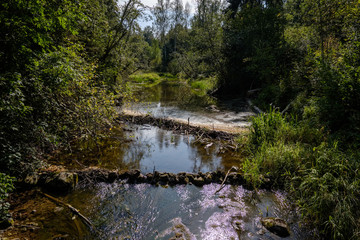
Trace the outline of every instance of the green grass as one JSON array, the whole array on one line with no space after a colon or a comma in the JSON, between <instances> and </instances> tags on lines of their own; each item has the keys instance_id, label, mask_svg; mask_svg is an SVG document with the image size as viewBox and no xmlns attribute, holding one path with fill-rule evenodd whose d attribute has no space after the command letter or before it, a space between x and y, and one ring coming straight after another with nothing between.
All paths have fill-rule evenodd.
<instances>
[{"instance_id":1,"label":"green grass","mask_svg":"<svg viewBox=\"0 0 360 240\"><path fill-rule=\"evenodd\" d=\"M158 75L160 74L154 73L137 73L129 76L129 79L134 82L139 83L145 83L150 84L159 83L162 79L163 78Z\"/></svg>"},{"instance_id":2,"label":"green grass","mask_svg":"<svg viewBox=\"0 0 360 240\"><path fill-rule=\"evenodd\" d=\"M182 81L182 79L181 79L176 76L169 73L158 73L154 72L146 73L139 72L129 76L129 80L133 83L140 84L145 87L152 87L159 84L164 81L166 81L169 83L173 83L171 82L177 83Z\"/></svg>"},{"instance_id":3,"label":"green grass","mask_svg":"<svg viewBox=\"0 0 360 240\"><path fill-rule=\"evenodd\" d=\"M216 86L216 79L213 77L208 77L210 78L206 78L194 80L190 81L190 85L193 90L198 94L203 95L207 94L209 91L213 90Z\"/></svg>"},{"instance_id":4,"label":"green grass","mask_svg":"<svg viewBox=\"0 0 360 240\"><path fill-rule=\"evenodd\" d=\"M298 121L296 117L289 115L284 115L273 109L252 119L252 129L247 138L241 140L247 139L245 144L248 150L248 156L243 166L243 170L247 180L253 183L255 187L259 186L265 178L270 178L276 187L285 189L290 192L294 200L298 205L304 219L315 224L320 230L326 239L355 239L359 237L360 229L359 223L360 215L360 176L358 172L359 164L359 152L353 149L342 151L338 146L338 142L330 138L329 134L321 128L316 128L307 120Z\"/></svg>"}]
</instances>

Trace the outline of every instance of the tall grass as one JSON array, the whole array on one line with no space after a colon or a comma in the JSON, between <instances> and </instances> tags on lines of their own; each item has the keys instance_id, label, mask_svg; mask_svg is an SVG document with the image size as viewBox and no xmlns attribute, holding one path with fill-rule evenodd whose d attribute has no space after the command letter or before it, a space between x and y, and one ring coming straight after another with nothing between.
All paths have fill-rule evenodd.
<instances>
[{"instance_id":1,"label":"tall grass","mask_svg":"<svg viewBox=\"0 0 360 240\"><path fill-rule=\"evenodd\" d=\"M274 109L270 109L268 113L262 114L252 119L252 128L248 137L247 146L249 150L249 155L243 166L244 176L256 186L260 185L265 178L270 178L275 186L288 190L298 205L304 219L317 225L327 239L359 239L360 226L359 222L360 216L360 183L358 170L359 166L356 152L348 149L346 153L340 150L336 141L330 141L329 135L321 128L314 128L307 119L299 121L295 116L283 115Z\"/></svg>"},{"instance_id":2,"label":"tall grass","mask_svg":"<svg viewBox=\"0 0 360 240\"><path fill-rule=\"evenodd\" d=\"M132 81L139 83L149 83L147 84L157 83L161 81L162 79L162 77L158 75L160 74L154 73L136 73L138 74L133 74L129 76L129 79Z\"/></svg>"},{"instance_id":3,"label":"tall grass","mask_svg":"<svg viewBox=\"0 0 360 240\"><path fill-rule=\"evenodd\" d=\"M209 78L198 79L192 80L190 83L191 88L199 93L201 94L199 95L204 95L206 94L215 88L217 83L216 79L213 77L207 77Z\"/></svg>"}]
</instances>

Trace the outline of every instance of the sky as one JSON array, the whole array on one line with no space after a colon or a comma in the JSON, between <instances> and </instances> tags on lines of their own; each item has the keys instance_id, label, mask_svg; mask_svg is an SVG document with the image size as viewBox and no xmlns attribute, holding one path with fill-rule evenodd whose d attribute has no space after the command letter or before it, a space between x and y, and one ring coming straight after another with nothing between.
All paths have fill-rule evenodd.
<instances>
[{"instance_id":1,"label":"sky","mask_svg":"<svg viewBox=\"0 0 360 240\"><path fill-rule=\"evenodd\" d=\"M139 23L142 29L143 29L147 26L151 26L152 24L152 22L148 20L144 19L139 19ZM157 4L157 0L141 0L141 1L145 6L152 7ZM189 3L191 7L191 13L193 13L195 8L194 9L195 4L194 0L182 0L183 2L183 6L185 7L186 2L190 2ZM151 12L146 11L146 13L148 13L149 14ZM121 2L121 0L120 0L120 4Z\"/></svg>"}]
</instances>

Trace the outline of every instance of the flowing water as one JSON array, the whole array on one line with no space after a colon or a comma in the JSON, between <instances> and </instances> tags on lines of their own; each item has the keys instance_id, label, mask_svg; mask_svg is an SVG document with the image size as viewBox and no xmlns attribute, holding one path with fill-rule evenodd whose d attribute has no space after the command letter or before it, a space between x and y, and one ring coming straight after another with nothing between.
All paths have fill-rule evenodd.
<instances>
[{"instance_id":1,"label":"flowing water","mask_svg":"<svg viewBox=\"0 0 360 240\"><path fill-rule=\"evenodd\" d=\"M211 240L232 239L282 239L261 227L260 217L273 216L282 218L290 224L291 235L284 239L312 239L311 232L301 229L297 223L298 219L296 213L286 199L286 194L279 192L259 191L255 197L254 192L246 190L240 186L226 186L219 193L215 192L220 188L220 184L209 184L200 188L192 185L186 186L181 185L173 187L156 187L146 184L130 184L119 182L111 184L102 183L89 187L80 187L68 196L64 197L63 201L70 203L91 219L99 231L92 234L78 221L75 225L76 219L71 220L71 216L66 209L62 209L61 218L52 218L46 222L46 228L39 232L40 239L48 239L55 235L69 235L77 239L176 239L207 239ZM71 222L65 225L64 222Z\"/></svg>"},{"instance_id":2,"label":"flowing water","mask_svg":"<svg viewBox=\"0 0 360 240\"><path fill-rule=\"evenodd\" d=\"M279 217L290 223L291 235L284 239L313 239L312 232L301 227L296 210L288 201L284 192L251 191L239 186L226 185L220 192L220 184L210 184L199 188L192 185L164 186L158 187L146 184L129 184L123 181L110 184L102 183L89 186L79 186L74 191L60 199L78 209L93 222L98 231L93 233L77 218L72 215L68 209L55 207L47 217L43 218L43 227L37 233L36 238L41 239L74 239L212 239L281 239L262 227L260 221L261 217ZM74 146L72 152L57 156L56 161L62 162L69 168L80 168L86 166L97 166L111 169L138 168L144 173L156 171L163 172L205 172L220 169L225 170L241 164L241 155L227 150L220 142L202 143L191 136L176 134L156 127L127 124L118 128L114 128L110 137L97 142L87 141ZM149 111L156 116L180 118L185 119L189 117L194 121L218 121L222 124L247 125L246 119L252 114L243 101L218 102L208 97L199 97L182 90L186 86L163 84L143 92L140 97L148 103L136 104L129 108L142 112ZM225 114L233 116L229 122L220 119ZM208 105L217 105L209 110ZM39 202L46 202L43 198Z\"/></svg>"},{"instance_id":3,"label":"flowing water","mask_svg":"<svg viewBox=\"0 0 360 240\"><path fill-rule=\"evenodd\" d=\"M139 90L137 95L140 103L128 105L123 108L123 111L127 113L138 114L150 114L156 117L163 117L185 122L189 122L194 125L219 127L221 129L237 129L249 126L249 117L256 115L251 110L244 99L220 100L207 96L200 96L196 94L185 84L176 84L165 82L163 82L153 87Z\"/></svg>"}]
</instances>

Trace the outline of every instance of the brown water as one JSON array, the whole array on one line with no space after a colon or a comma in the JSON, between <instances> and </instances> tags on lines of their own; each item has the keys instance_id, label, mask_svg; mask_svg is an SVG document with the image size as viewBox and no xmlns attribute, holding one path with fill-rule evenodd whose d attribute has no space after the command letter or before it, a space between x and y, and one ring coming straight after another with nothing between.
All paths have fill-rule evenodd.
<instances>
[{"instance_id":1,"label":"brown water","mask_svg":"<svg viewBox=\"0 0 360 240\"><path fill-rule=\"evenodd\" d=\"M61 163L69 168L80 168L92 166L96 166L109 169L139 169L144 173L156 171L177 173L180 172L206 172L218 170L226 170L241 163L241 155L228 148L219 141L204 140L200 141L196 140L193 136L177 134L169 131L147 125L140 126L136 125L127 124L119 128L113 128L110 136L99 140L97 142L91 141L81 142L71 148L73 149L67 153L61 152L51 161L55 163Z\"/></svg>"},{"instance_id":2,"label":"brown water","mask_svg":"<svg viewBox=\"0 0 360 240\"><path fill-rule=\"evenodd\" d=\"M279 217L290 223L291 235L284 239L315 239L313 232L300 227L297 210L288 202L285 193L280 192L258 191L258 192L246 190L241 186L225 186L219 193L215 192L220 188L220 184L211 184L200 187L191 186L157 187L146 184L129 184L125 182L116 182L112 184L101 183L88 186L79 186L70 194L59 199L72 205L78 209L93 222L97 229L96 233L90 231L79 218L75 217L64 207L59 210L54 206L49 215L42 218L42 228L36 232L35 239L52 239L56 236L61 236L67 239L203 239L215 240L230 239L282 239L261 227L260 217ZM199 142L192 136L175 134L171 132L147 125L141 126L127 124L118 128L113 129L110 137L95 142L91 141L79 143L68 153L62 153L54 160L62 162L70 168L81 168L85 166L98 166L111 169L138 168L144 173L156 170L163 172L205 172L220 169L228 169L232 166L241 166L241 155L225 149L221 142ZM144 91L143 98L149 100L148 105L157 104L156 108L149 109L162 111L166 116L172 107L176 115L187 118L190 113L192 118L198 119L204 118L216 120L215 115L219 116L225 112L242 115L245 105L240 104L241 100L235 101L232 110L229 103L220 103L213 99L206 97L198 99L192 95L181 94L182 85L175 86L156 86L157 89ZM207 112L206 107L209 103L216 104L220 112ZM139 110L141 105L134 105ZM46 202L42 197L39 202ZM188 104L178 104L181 101Z\"/></svg>"}]
</instances>

